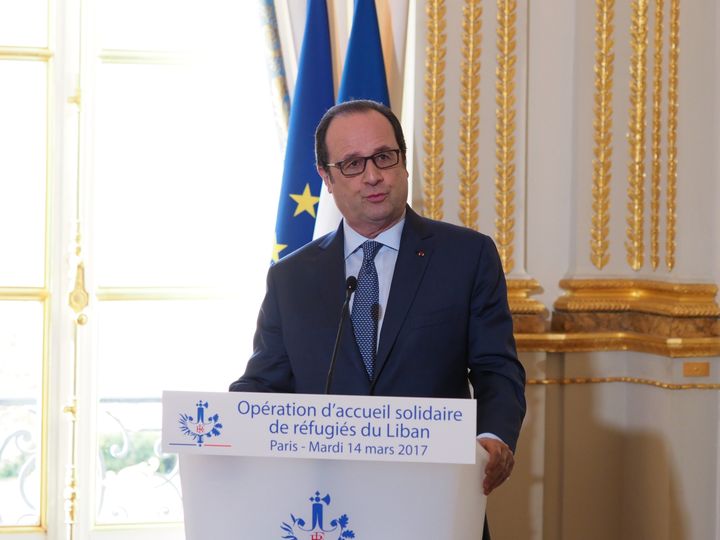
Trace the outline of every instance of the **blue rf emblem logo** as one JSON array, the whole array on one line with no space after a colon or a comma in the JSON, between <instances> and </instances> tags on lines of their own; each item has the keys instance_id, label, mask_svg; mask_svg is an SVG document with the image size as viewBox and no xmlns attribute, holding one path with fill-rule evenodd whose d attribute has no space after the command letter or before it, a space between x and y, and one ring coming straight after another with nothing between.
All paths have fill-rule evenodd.
<instances>
[{"instance_id":1,"label":"blue rf emblem logo","mask_svg":"<svg viewBox=\"0 0 720 540\"><path fill-rule=\"evenodd\" d=\"M208 406L208 402L200 400L196 405L197 409L196 417L182 413L180 415L179 423L181 432L194 439L198 446L203 446L205 438L210 438L221 434L222 425L219 421L219 414L209 415L206 417L205 413Z\"/></svg>"},{"instance_id":2,"label":"blue rf emblem logo","mask_svg":"<svg viewBox=\"0 0 720 540\"><path fill-rule=\"evenodd\" d=\"M345 514L330 520L326 527L324 521L324 513L325 507L330 505L331 499L329 495L320 498L320 492L316 491L309 499L311 503L311 518L309 526L306 521L291 514L291 523L283 522L281 526L283 533L282 539L287 540L339 540L356 538L354 531L348 528L349 524L349 517Z\"/></svg>"}]
</instances>

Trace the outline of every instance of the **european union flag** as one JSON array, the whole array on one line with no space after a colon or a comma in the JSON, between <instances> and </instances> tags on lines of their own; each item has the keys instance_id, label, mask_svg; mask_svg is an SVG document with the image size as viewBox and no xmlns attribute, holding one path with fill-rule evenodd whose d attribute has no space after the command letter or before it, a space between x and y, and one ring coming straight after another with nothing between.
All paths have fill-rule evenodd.
<instances>
[{"instance_id":1,"label":"european union flag","mask_svg":"<svg viewBox=\"0 0 720 540\"><path fill-rule=\"evenodd\" d=\"M352 26L348 44L338 98L339 103L355 99L370 99L390 106L382 48L376 9L374 0L356 0Z\"/></svg>"},{"instance_id":2,"label":"european union flag","mask_svg":"<svg viewBox=\"0 0 720 540\"><path fill-rule=\"evenodd\" d=\"M316 171L314 157L314 131L322 116L334 103L331 50L326 0L308 0L306 22L299 60L298 73L291 107L282 183L276 225L276 237L272 261L277 262L281 257L299 248L312 239L316 217L316 208L321 188L321 180Z\"/></svg>"},{"instance_id":3,"label":"european union flag","mask_svg":"<svg viewBox=\"0 0 720 540\"><path fill-rule=\"evenodd\" d=\"M338 97L338 103L356 99L370 99L390 106L381 41L376 9L374 0L356 0L353 19ZM316 223L314 234L316 238L336 229L342 217L327 190L323 190L319 208L319 217Z\"/></svg>"}]
</instances>

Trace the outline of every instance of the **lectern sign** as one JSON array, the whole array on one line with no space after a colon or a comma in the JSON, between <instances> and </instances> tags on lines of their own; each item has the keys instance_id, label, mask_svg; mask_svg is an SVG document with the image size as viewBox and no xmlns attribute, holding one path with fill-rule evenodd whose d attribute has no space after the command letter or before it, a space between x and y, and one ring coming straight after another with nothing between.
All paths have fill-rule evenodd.
<instances>
[{"instance_id":1,"label":"lectern sign","mask_svg":"<svg viewBox=\"0 0 720 540\"><path fill-rule=\"evenodd\" d=\"M168 392L163 393L163 448L164 452L269 457L450 463L475 463L475 426L476 406L474 400L363 396L251 393Z\"/></svg>"}]
</instances>

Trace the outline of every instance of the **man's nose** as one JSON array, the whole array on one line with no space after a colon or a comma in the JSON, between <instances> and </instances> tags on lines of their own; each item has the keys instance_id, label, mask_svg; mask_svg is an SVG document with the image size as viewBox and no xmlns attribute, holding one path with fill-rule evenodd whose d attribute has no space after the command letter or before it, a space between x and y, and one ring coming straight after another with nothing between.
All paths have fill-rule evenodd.
<instances>
[{"instance_id":1,"label":"man's nose","mask_svg":"<svg viewBox=\"0 0 720 540\"><path fill-rule=\"evenodd\" d=\"M383 171L377 167L372 159L367 159L366 164L365 170L363 176L363 180L368 183L374 184L382 181L383 177Z\"/></svg>"}]
</instances>

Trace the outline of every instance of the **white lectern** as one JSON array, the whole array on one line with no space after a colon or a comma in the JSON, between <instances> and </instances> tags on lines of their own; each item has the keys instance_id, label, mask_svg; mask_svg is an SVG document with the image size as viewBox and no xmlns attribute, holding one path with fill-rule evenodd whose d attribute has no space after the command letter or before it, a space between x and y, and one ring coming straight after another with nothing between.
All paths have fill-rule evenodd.
<instances>
[{"instance_id":1,"label":"white lectern","mask_svg":"<svg viewBox=\"0 0 720 540\"><path fill-rule=\"evenodd\" d=\"M163 397L163 451L179 453L187 540L228 539L342 540L347 538L381 540L474 539L482 536L486 499L481 490L486 453L475 441L475 412L473 400L449 400L345 396L316 396L269 394L166 392Z\"/></svg>"}]
</instances>

